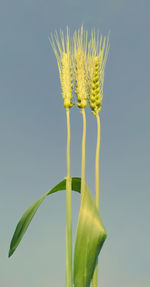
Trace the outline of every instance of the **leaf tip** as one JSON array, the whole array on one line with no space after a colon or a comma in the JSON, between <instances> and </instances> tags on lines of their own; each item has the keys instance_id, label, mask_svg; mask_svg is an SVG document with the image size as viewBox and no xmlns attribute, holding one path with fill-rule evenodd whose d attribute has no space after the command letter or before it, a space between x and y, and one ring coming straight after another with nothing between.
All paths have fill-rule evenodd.
<instances>
[{"instance_id":1,"label":"leaf tip","mask_svg":"<svg viewBox=\"0 0 150 287\"><path fill-rule=\"evenodd\" d=\"M8 257L9 259L11 257L14 252L14 250L10 248L9 250Z\"/></svg>"}]
</instances>

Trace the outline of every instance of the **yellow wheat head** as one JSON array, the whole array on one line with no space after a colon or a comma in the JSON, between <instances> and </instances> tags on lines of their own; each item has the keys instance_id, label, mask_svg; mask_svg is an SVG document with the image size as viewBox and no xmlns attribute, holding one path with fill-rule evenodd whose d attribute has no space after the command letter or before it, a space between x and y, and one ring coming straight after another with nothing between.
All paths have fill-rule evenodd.
<instances>
[{"instance_id":1,"label":"yellow wheat head","mask_svg":"<svg viewBox=\"0 0 150 287\"><path fill-rule=\"evenodd\" d=\"M97 36L94 30L91 34L91 39L88 46L88 61L89 81L89 98L88 96L90 106L94 114L94 115L101 110L103 94L104 76L104 71L108 55L109 47L109 37L102 39L102 35L101 37L98 31Z\"/></svg>"},{"instance_id":2,"label":"yellow wheat head","mask_svg":"<svg viewBox=\"0 0 150 287\"><path fill-rule=\"evenodd\" d=\"M63 31L60 31L60 37L56 31L53 37L52 33L51 36L49 39L54 52L57 60L59 70L61 86L62 90L62 97L64 101L64 104L65 108L69 108L73 106L73 103L71 102L72 98L72 87L73 89L72 80L72 60L71 45L70 40L68 26L67 29L66 38L64 35Z\"/></svg>"},{"instance_id":3,"label":"yellow wheat head","mask_svg":"<svg viewBox=\"0 0 150 287\"><path fill-rule=\"evenodd\" d=\"M77 102L78 107L83 108L85 108L87 104L87 90L88 92L87 84L88 76L87 78L88 73L87 66L87 57L86 53L87 47L87 31L86 33L83 29L83 27L82 25L80 30L74 32L73 42L74 44L74 59L73 63L75 90L75 92L77 96L78 104Z\"/></svg>"}]
</instances>

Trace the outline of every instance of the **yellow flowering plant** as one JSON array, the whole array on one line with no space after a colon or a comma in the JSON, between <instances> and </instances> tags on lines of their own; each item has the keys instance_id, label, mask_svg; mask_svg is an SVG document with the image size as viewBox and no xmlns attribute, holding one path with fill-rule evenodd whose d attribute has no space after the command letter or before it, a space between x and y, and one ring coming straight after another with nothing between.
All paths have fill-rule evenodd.
<instances>
[{"instance_id":1,"label":"yellow flowering plant","mask_svg":"<svg viewBox=\"0 0 150 287\"><path fill-rule=\"evenodd\" d=\"M67 130L67 153L66 151L67 173L66 178L59 183L30 206L23 215L17 225L10 244L9 257L13 254L20 242L38 208L46 197L51 194L61 190L66 190L66 287L89 287L91 283L93 287L97 287L98 282L97 278L98 258L99 254L107 235L99 213L99 163L100 141L100 122L99 113L101 109L103 95L104 73L106 62L108 56L109 44L108 38L103 40L99 33L91 32L91 38L88 44L88 33L81 27L79 30L74 32L72 39L67 26L66 35L61 30L59 34L56 31L49 39L57 60L62 91L62 96L66 112ZM97 141L95 165L95 201L92 197L87 185L85 178L85 155L86 133L86 118L85 109L88 102L97 120ZM77 100L76 104L80 110L82 115L83 121L82 149L81 168L81 177L71 177L70 165L70 110L75 103L72 100L75 93ZM81 194L81 200L76 235L74 251L74 256L72 256L72 190Z\"/></svg>"}]
</instances>

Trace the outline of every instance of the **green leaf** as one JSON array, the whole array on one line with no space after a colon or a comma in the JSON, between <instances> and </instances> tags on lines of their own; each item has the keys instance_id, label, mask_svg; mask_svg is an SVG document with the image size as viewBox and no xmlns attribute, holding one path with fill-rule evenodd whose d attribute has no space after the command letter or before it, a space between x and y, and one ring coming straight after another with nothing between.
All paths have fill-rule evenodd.
<instances>
[{"instance_id":1,"label":"green leaf","mask_svg":"<svg viewBox=\"0 0 150 287\"><path fill-rule=\"evenodd\" d=\"M95 203L86 185L85 186L83 196L81 200L81 204L78 222L76 238L74 256L74 287L89 287L93 274L97 258L107 235L95 205ZM17 226L10 244L9 257L13 254L20 242L32 219L39 207L43 201L47 196L60 190L66 190L66 180L63 180L34 203L29 207L23 215L19 222ZM72 178L72 190L80 193L81 183L81 179L76 177Z\"/></svg>"},{"instance_id":2,"label":"green leaf","mask_svg":"<svg viewBox=\"0 0 150 287\"><path fill-rule=\"evenodd\" d=\"M33 217L41 204L46 197L51 194L61 190L65 190L66 188L66 179L65 179L62 181L49 191L45 194L28 208L21 218L17 225L12 239L10 244L9 257L13 254L20 242L30 223ZM72 190L77 191L75 192L80 192L81 183L81 179L77 177L73 177L72 180Z\"/></svg>"},{"instance_id":3,"label":"green leaf","mask_svg":"<svg viewBox=\"0 0 150 287\"><path fill-rule=\"evenodd\" d=\"M85 183L85 186L83 192L83 196L81 200L81 205L79 214L75 245L74 256L74 287L89 287L93 274L96 263L99 253L106 238L107 234L104 227L100 217L94 201Z\"/></svg>"}]
</instances>

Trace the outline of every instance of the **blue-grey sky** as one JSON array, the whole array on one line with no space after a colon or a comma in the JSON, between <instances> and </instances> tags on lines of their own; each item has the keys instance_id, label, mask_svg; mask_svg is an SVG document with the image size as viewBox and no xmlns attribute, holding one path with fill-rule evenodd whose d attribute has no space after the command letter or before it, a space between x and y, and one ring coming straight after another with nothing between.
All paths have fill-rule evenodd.
<instances>
[{"instance_id":1,"label":"blue-grey sky","mask_svg":"<svg viewBox=\"0 0 150 287\"><path fill-rule=\"evenodd\" d=\"M110 51L106 68L105 76L103 106L101 115L100 204L100 213L107 231L108 235L100 256L99 275L99 287L150 287L149 271L150 263L150 230L149 226L150 210L150 113L149 74L150 60L149 54L150 48L150 41L149 32L150 20L149 16L150 4L149 0L102 0L85 1L73 0L52 1L48 0L0 0L0 199L0 287L45 287L52 286L56 287L65 286L65 192L61 192L46 199L34 218L21 243L12 257L8 259L8 251L11 238L17 223L21 216L28 206L66 176L66 120L61 93L58 70L55 57L48 40L48 36L56 29L65 29L67 24L72 32L83 24L86 30L96 27L105 36L110 30ZM82 122L81 114L77 108L73 108L71 114L71 175L80 176ZM96 124L95 119L87 107L86 180L94 196L94 165L96 138ZM77 219L80 203L80 198L78 194L73 194L73 234L75 235Z\"/></svg>"}]
</instances>

